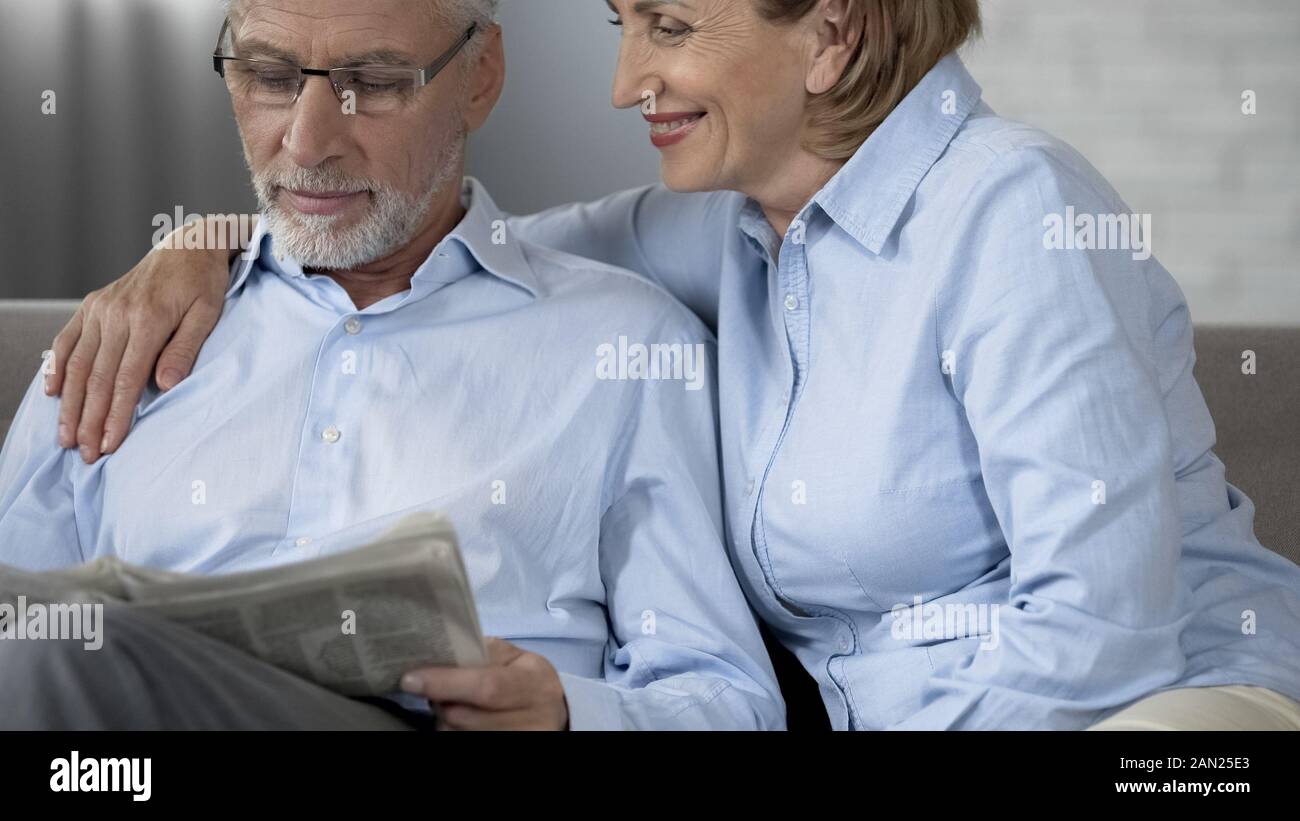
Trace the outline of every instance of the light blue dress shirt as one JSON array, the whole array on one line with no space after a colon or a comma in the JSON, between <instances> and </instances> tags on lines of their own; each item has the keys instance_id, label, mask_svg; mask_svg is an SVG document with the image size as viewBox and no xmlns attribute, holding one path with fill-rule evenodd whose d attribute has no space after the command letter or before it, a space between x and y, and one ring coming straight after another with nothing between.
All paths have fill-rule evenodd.
<instances>
[{"instance_id":1,"label":"light blue dress shirt","mask_svg":"<svg viewBox=\"0 0 1300 821\"><path fill-rule=\"evenodd\" d=\"M1300 568L1257 544L1252 531L1253 506L1224 476L1209 413L1193 377L1192 327L1183 296L1171 276L1135 242L1064 242L1049 231L1055 219L1132 213L1080 154L1043 132L996 117L956 55L941 60L779 238L755 204L732 192L680 196L654 186L517 220L512 227L529 239L652 275L718 331L723 468L730 546L750 600L817 680L835 728L1084 728L1148 693L1175 687L1253 683L1300 699Z\"/></svg>"},{"instance_id":2,"label":"light blue dress shirt","mask_svg":"<svg viewBox=\"0 0 1300 821\"><path fill-rule=\"evenodd\" d=\"M57 404L34 379L0 455L0 562L36 569L67 566L108 554L148 566L200 573L222 573L293 562L358 545L413 510L445 511L457 529L485 631L547 657L561 673L573 728L780 728L784 709L757 627L724 549L716 424L715 343L709 330L657 286L622 271L516 241L483 187L467 182L468 214L414 275L410 289L358 312L343 288L327 276L308 275L290 258L276 262L269 237L255 235L253 262L239 263L221 320L188 379L165 395L150 389L138 407L133 433L116 453L90 466L56 445ZM704 354L693 384L686 370L661 369L653 380L634 367L601 370L602 355L639 345L685 345Z\"/></svg>"}]
</instances>

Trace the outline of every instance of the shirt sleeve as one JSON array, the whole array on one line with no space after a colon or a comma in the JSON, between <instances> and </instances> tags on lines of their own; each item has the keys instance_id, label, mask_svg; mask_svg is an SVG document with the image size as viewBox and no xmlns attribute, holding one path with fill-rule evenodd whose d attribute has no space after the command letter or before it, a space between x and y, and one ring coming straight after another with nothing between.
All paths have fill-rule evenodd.
<instances>
[{"instance_id":1,"label":"shirt sleeve","mask_svg":"<svg viewBox=\"0 0 1300 821\"><path fill-rule=\"evenodd\" d=\"M34 571L73 566L83 562L81 543L78 534L71 472L75 469L76 451L60 449L57 439L58 398L44 396L42 375L38 373L29 387L0 451L0 563Z\"/></svg>"},{"instance_id":2,"label":"shirt sleeve","mask_svg":"<svg viewBox=\"0 0 1300 821\"><path fill-rule=\"evenodd\" d=\"M696 345L705 358L698 381L643 381L636 383L638 396L622 450L608 468L611 503L603 516L600 537L600 567L610 628L602 681L561 673L573 730L656 729L784 729L784 704L754 617L741 590L723 544L713 366L717 346L701 331L682 344Z\"/></svg>"},{"instance_id":3,"label":"shirt sleeve","mask_svg":"<svg viewBox=\"0 0 1300 821\"><path fill-rule=\"evenodd\" d=\"M525 240L544 246L633 271L655 282L693 311L710 328L716 328L720 275L727 239L736 235L738 205L744 198L727 192L681 194L658 185L619 192L595 201L561 206L530 216L513 218L509 226Z\"/></svg>"},{"instance_id":4,"label":"shirt sleeve","mask_svg":"<svg viewBox=\"0 0 1300 821\"><path fill-rule=\"evenodd\" d=\"M1185 305L1168 313L1153 293L1166 293L1173 280L1154 260L1133 249L1091 250L1056 241L1050 230L1055 218L1079 214L1128 216L1129 210L1085 161L1063 148L1022 148L993 161L954 226L952 275L938 288L939 356L950 362L951 388L977 441L984 488L1011 553L1010 590L998 616L998 634L987 648L939 666L926 685L921 708L901 728L1084 728L1107 711L1176 681L1184 665L1179 638L1187 619L1188 595L1180 575L1181 532L1171 440L1152 340L1164 323L1186 321ZM1183 368L1192 368L1190 346Z\"/></svg>"}]
</instances>

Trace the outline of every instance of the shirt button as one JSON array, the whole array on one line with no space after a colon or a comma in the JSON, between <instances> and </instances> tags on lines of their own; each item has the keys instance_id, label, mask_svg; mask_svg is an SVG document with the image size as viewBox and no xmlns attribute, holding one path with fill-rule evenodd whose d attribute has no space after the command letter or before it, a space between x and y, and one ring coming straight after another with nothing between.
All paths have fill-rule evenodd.
<instances>
[{"instance_id":1,"label":"shirt button","mask_svg":"<svg viewBox=\"0 0 1300 821\"><path fill-rule=\"evenodd\" d=\"M341 433L337 427L331 425L322 431L322 440L327 443L332 444L338 442L341 437Z\"/></svg>"},{"instance_id":2,"label":"shirt button","mask_svg":"<svg viewBox=\"0 0 1300 821\"><path fill-rule=\"evenodd\" d=\"M300 537L295 540L295 545L300 548L307 546L311 541L311 537Z\"/></svg>"},{"instance_id":3,"label":"shirt button","mask_svg":"<svg viewBox=\"0 0 1300 821\"><path fill-rule=\"evenodd\" d=\"M789 293L785 298L784 304L786 309L789 311L793 311L797 309L799 305L799 302L795 295Z\"/></svg>"},{"instance_id":4,"label":"shirt button","mask_svg":"<svg viewBox=\"0 0 1300 821\"><path fill-rule=\"evenodd\" d=\"M752 495L755 489L756 483L752 480L747 482L745 490L746 495Z\"/></svg>"},{"instance_id":5,"label":"shirt button","mask_svg":"<svg viewBox=\"0 0 1300 821\"><path fill-rule=\"evenodd\" d=\"M363 328L361 321L355 318L351 318L345 322L344 329L347 334L355 336L359 334Z\"/></svg>"},{"instance_id":6,"label":"shirt button","mask_svg":"<svg viewBox=\"0 0 1300 821\"><path fill-rule=\"evenodd\" d=\"M846 636L840 635L837 645L840 652L848 652L851 646L850 639Z\"/></svg>"}]
</instances>

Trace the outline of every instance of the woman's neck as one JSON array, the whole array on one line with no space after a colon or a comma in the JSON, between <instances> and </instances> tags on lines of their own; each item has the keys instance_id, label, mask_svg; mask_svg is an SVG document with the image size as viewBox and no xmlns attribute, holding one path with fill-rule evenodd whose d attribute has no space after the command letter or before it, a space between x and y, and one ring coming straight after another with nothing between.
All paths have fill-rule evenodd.
<instances>
[{"instance_id":1,"label":"woman's neck","mask_svg":"<svg viewBox=\"0 0 1300 821\"><path fill-rule=\"evenodd\" d=\"M785 163L755 190L745 192L758 203L768 221L779 237L785 236L791 224L805 206L831 179L845 164L845 160L834 160L820 157L801 148L790 161Z\"/></svg>"}]
</instances>

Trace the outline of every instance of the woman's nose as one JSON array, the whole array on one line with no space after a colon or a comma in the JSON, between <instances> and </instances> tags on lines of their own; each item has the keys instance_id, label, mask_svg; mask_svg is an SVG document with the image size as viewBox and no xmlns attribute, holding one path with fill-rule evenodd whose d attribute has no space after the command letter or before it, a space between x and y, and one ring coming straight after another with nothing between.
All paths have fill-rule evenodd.
<instances>
[{"instance_id":1,"label":"woman's nose","mask_svg":"<svg viewBox=\"0 0 1300 821\"><path fill-rule=\"evenodd\" d=\"M612 101L613 106L620 109L642 106L647 91L656 96L663 94L663 83L644 55L625 37L621 46L614 81Z\"/></svg>"}]
</instances>

